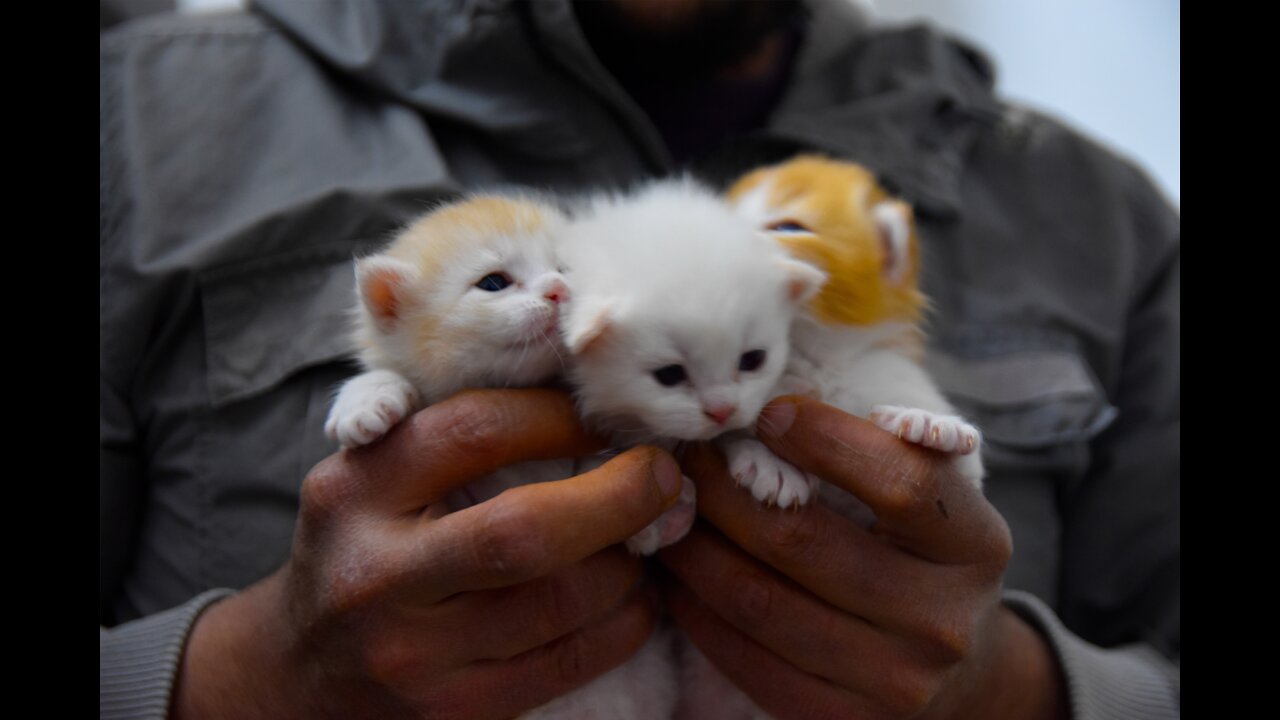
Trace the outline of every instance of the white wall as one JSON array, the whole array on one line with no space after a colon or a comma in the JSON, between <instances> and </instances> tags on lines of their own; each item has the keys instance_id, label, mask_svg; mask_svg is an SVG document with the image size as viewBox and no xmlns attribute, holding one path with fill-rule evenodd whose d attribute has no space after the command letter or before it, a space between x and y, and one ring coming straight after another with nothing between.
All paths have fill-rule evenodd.
<instances>
[{"instance_id":1,"label":"white wall","mask_svg":"<svg viewBox=\"0 0 1280 720\"><path fill-rule=\"evenodd\" d=\"M997 65L997 86L1002 95L1052 113L1135 160L1149 172L1174 204L1180 206L1180 0L875 0L870 3L881 22L899 22L923 17L984 49Z\"/></svg>"}]
</instances>

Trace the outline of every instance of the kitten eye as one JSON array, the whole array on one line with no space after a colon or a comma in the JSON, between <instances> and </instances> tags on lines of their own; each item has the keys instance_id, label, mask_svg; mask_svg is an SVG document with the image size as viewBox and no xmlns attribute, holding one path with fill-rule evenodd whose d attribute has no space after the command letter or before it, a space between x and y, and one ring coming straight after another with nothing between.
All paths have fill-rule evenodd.
<instances>
[{"instance_id":1,"label":"kitten eye","mask_svg":"<svg viewBox=\"0 0 1280 720\"><path fill-rule=\"evenodd\" d=\"M672 364L653 371L654 378L661 384L668 387L676 385L688 378L685 370L682 365L676 364Z\"/></svg>"},{"instance_id":2,"label":"kitten eye","mask_svg":"<svg viewBox=\"0 0 1280 720\"><path fill-rule=\"evenodd\" d=\"M762 349L757 349L745 353L740 357L739 370L746 371L753 371L758 369L765 362L766 356L766 351Z\"/></svg>"},{"instance_id":3,"label":"kitten eye","mask_svg":"<svg viewBox=\"0 0 1280 720\"><path fill-rule=\"evenodd\" d=\"M765 229L776 232L789 233L808 233L812 234L813 231L801 223L797 221L789 219L785 219L769 224Z\"/></svg>"},{"instance_id":4,"label":"kitten eye","mask_svg":"<svg viewBox=\"0 0 1280 720\"><path fill-rule=\"evenodd\" d=\"M512 284L512 279L505 273L500 272L489 274L480 279L474 286L489 292L496 292L504 289Z\"/></svg>"}]
</instances>

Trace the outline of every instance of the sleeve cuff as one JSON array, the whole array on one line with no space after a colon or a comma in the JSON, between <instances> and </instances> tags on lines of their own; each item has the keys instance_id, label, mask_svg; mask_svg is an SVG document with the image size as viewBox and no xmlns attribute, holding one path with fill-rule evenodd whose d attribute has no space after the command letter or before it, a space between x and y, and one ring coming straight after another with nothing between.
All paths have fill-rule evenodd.
<instances>
[{"instance_id":1,"label":"sleeve cuff","mask_svg":"<svg viewBox=\"0 0 1280 720\"><path fill-rule=\"evenodd\" d=\"M1005 591L1004 604L1038 630L1047 641L1057 659L1066 681L1073 720L1106 720L1122 718L1129 720L1163 720L1180 717L1180 669L1148 646L1136 644L1107 649L1093 646L1071 633L1043 601L1025 592Z\"/></svg>"},{"instance_id":2,"label":"sleeve cuff","mask_svg":"<svg viewBox=\"0 0 1280 720\"><path fill-rule=\"evenodd\" d=\"M100 719L149 718L163 719L167 716L170 696L189 630L200 613L213 603L234 593L226 588L208 591L177 607L109 629L100 629Z\"/></svg>"}]
</instances>

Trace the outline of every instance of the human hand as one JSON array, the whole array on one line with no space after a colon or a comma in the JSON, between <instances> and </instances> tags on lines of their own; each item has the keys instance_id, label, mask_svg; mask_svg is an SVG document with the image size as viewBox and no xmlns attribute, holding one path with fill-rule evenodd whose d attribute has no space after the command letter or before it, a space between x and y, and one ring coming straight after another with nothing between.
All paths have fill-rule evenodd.
<instances>
[{"instance_id":1,"label":"human hand","mask_svg":"<svg viewBox=\"0 0 1280 720\"><path fill-rule=\"evenodd\" d=\"M767 405L758 425L758 435L776 454L859 498L875 512L878 521L868 530L818 503L793 512L766 507L735 485L720 457L707 446L696 446L684 457L684 470L698 485L700 521L682 542L658 553L673 576L665 587L668 609L704 655L759 706L777 718L1064 718L1065 694L1055 663L1039 635L1000 603L1001 578L1012 551L1008 525L975 487L959 475L947 456L907 443L861 419L810 399L787 397Z\"/></svg>"},{"instance_id":2,"label":"human hand","mask_svg":"<svg viewBox=\"0 0 1280 720\"><path fill-rule=\"evenodd\" d=\"M655 624L654 596L640 585L642 563L615 545L655 520L679 495L682 475L672 458L651 447L637 447L595 470L570 479L515 488L479 505L440 517L433 509L451 491L497 468L520 461L582 455L602 447L579 425L571 399L559 391L470 391L415 414L375 445L334 455L317 465L305 479L291 557L277 573L206 610L193 629L175 691L173 710L176 717L385 717L482 718L510 717L543 704L622 663L642 645Z\"/></svg>"}]
</instances>

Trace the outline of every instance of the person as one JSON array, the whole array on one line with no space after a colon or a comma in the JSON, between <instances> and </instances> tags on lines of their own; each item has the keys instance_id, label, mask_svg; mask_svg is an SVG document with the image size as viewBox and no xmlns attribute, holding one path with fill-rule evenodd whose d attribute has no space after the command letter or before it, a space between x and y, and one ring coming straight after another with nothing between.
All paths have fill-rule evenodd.
<instances>
[{"instance_id":1,"label":"person","mask_svg":"<svg viewBox=\"0 0 1280 720\"><path fill-rule=\"evenodd\" d=\"M101 40L100 710L102 717L354 716L507 717L540 705L624 661L667 612L725 677L776 717L1176 717L1179 712L1179 218L1138 169L1056 121L997 99L991 65L979 52L928 27L876 28L850 3L573 2L303 3L261 0L249 14L152 18L112 29ZM955 481L936 458L816 401L785 397L767 406L760 437L783 456L862 498L880 517L871 533L818 506L793 514L762 509L731 484L717 455L698 447L678 460L699 485L699 525L648 567L616 544L662 512L679 486L676 460L654 448L636 447L588 475L516 490L451 516L432 512L449 490L510 461L588 453L600 445L576 423L570 398L555 389L471 391L422 411L370 449L336 454L321 432L331 390L353 371L343 323L353 294L350 263L430 202L491 185L530 185L565 193L620 186L687 167L714 183L803 150L861 161L914 206L924 247L924 288L935 304L928 366L953 401L985 431L985 495Z\"/></svg>"}]
</instances>

